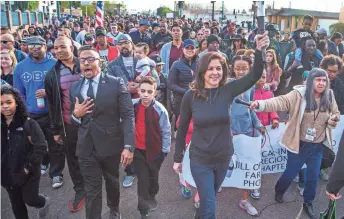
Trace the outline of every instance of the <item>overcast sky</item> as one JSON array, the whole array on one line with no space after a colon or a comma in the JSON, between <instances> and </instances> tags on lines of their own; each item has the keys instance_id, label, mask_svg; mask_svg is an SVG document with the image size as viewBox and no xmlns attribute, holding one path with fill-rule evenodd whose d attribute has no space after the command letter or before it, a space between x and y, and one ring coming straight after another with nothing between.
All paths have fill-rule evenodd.
<instances>
[{"instance_id":1,"label":"overcast sky","mask_svg":"<svg viewBox=\"0 0 344 219\"><path fill-rule=\"evenodd\" d=\"M275 8L285 7L289 7L291 1L291 7L300 9L313 10L335 12L339 12L341 6L343 1L341 0L294 0L290 1L284 0L276 0L275 3ZM124 4L126 4L129 10L134 9L139 11L144 10L149 10L149 9L153 10L161 6L167 6L173 9L173 5L174 1L172 0L123 0ZM252 1L246 0L225 0L225 7L228 9L248 9L252 3ZM211 5L210 0L186 0L186 2L194 3L194 2ZM218 1L214 4L218 7L221 7L222 1ZM273 0L265 1L265 5L268 4L272 4Z\"/></svg>"}]
</instances>

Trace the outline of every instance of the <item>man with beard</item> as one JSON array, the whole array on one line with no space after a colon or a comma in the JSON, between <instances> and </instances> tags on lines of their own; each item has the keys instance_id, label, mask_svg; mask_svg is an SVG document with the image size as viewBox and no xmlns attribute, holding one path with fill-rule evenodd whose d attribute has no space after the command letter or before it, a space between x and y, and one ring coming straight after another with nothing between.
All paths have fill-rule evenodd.
<instances>
[{"instance_id":1,"label":"man with beard","mask_svg":"<svg viewBox=\"0 0 344 219\"><path fill-rule=\"evenodd\" d=\"M95 47L96 51L100 54L100 57L103 62L103 66L106 66L108 62L114 60L118 57L119 53L118 48L114 46L110 46L107 41L106 35L106 31L103 29L98 29L96 33L96 38L97 46Z\"/></svg>"},{"instance_id":2,"label":"man with beard","mask_svg":"<svg viewBox=\"0 0 344 219\"><path fill-rule=\"evenodd\" d=\"M18 89L22 97L26 104L30 117L37 121L43 132L48 143L49 152L42 161L41 172L44 174L47 170L50 157L50 166L49 175L52 180L52 185L55 189L61 186L61 182L57 180L61 173L59 160L61 156L61 146L57 144L54 140L51 128L50 127L50 122L45 89L44 86L44 82L46 74L55 64L56 60L46 54L46 42L41 36L34 36L26 39L26 43L28 44L29 51L29 55L26 59L19 63L17 65L14 71L14 88Z\"/></svg>"},{"instance_id":3,"label":"man with beard","mask_svg":"<svg viewBox=\"0 0 344 219\"><path fill-rule=\"evenodd\" d=\"M2 35L0 35L0 44L1 42L0 48L1 50L6 49L12 51L15 55L18 63L25 59L28 56L25 53L20 50L14 48L15 41L13 36L10 34L6 33Z\"/></svg>"},{"instance_id":4,"label":"man with beard","mask_svg":"<svg viewBox=\"0 0 344 219\"><path fill-rule=\"evenodd\" d=\"M120 197L119 180L119 164L125 167L132 162L135 149L134 114L132 101L123 81L121 78L117 78L101 72L101 62L99 54L94 49L86 49L81 52L79 57L81 73L85 76L78 81L73 83L70 89L71 106L70 115L71 121L79 126L78 138L76 152L85 184L86 198L86 219L92 219L101 218L102 206L102 178L104 177L106 186L107 196L107 204L110 209L110 214L109 219L120 219L119 202Z\"/></svg>"},{"instance_id":5,"label":"man with beard","mask_svg":"<svg viewBox=\"0 0 344 219\"><path fill-rule=\"evenodd\" d=\"M152 37L153 47L153 51L155 51L157 49L156 46L157 45L160 43L164 42L168 42L172 41L172 36L170 32L168 30L168 26L166 22L165 21L161 21L160 24L160 28L159 32L153 35Z\"/></svg>"},{"instance_id":6,"label":"man with beard","mask_svg":"<svg viewBox=\"0 0 344 219\"><path fill-rule=\"evenodd\" d=\"M71 178L74 185L75 197L73 201L69 206L69 211L74 212L78 211L82 208L85 201L85 197L84 184L77 158L75 154L78 134L78 127L71 122L69 116L71 100L70 102L69 90L72 83L79 80L81 78L80 65L79 61L73 54L74 48L69 38L65 37L59 37L55 40L54 47L58 61L50 71L46 74L45 83L45 88L47 96L51 128L54 136L54 140L58 143L61 149L58 162L59 164L58 168L59 174L56 178L62 186L63 180L62 172L65 165L65 155L67 158L67 162Z\"/></svg>"},{"instance_id":7,"label":"man with beard","mask_svg":"<svg viewBox=\"0 0 344 219\"><path fill-rule=\"evenodd\" d=\"M135 81L135 69L138 59L134 58L133 54L134 46L131 38L128 34L124 34L119 37L118 42L118 47L120 52L120 56L115 60L108 63L108 74L117 77L122 78L129 92L133 97L137 95L138 91L138 85ZM127 188L128 187L132 186L135 175L134 171L131 165L129 165L125 168L126 176L123 182L123 186Z\"/></svg>"},{"instance_id":8,"label":"man with beard","mask_svg":"<svg viewBox=\"0 0 344 219\"><path fill-rule=\"evenodd\" d=\"M166 77L168 76L170 68L175 61L182 57L183 52L182 43L182 38L183 34L182 27L177 24L173 24L172 29L172 35L173 41L165 44L162 48L160 53L162 60L165 64L165 65L162 72L164 73Z\"/></svg>"}]
</instances>

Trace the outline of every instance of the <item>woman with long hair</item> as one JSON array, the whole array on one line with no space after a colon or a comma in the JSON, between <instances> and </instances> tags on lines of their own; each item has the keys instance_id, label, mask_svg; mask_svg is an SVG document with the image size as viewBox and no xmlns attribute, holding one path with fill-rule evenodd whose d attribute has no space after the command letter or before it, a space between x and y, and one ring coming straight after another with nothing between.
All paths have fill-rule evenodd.
<instances>
[{"instance_id":1,"label":"woman with long hair","mask_svg":"<svg viewBox=\"0 0 344 219\"><path fill-rule=\"evenodd\" d=\"M40 209L36 218L43 219L48 219L48 213L49 199L43 195L39 195L40 165L42 159L46 152L47 144L44 135L37 122L28 117L28 113L19 93L17 90L8 85L1 86L1 184L7 191L12 205L12 209L16 219L29 219L26 205Z\"/></svg>"},{"instance_id":2,"label":"woman with long hair","mask_svg":"<svg viewBox=\"0 0 344 219\"><path fill-rule=\"evenodd\" d=\"M257 43L256 58L252 72L240 79L227 83L227 78L229 74L228 65L223 57L218 52L210 52L203 55L197 63L194 81L191 83L190 88L185 94L182 100L180 111L180 122L177 135L176 142L173 168L176 173L180 173L182 164L185 141L190 121L192 118L194 125L194 131L192 137L190 148L190 163L191 173L194 179L200 198L200 207L196 212L196 218L216 218L215 214L216 204L215 196L225 178L229 164L229 161L234 152L232 140L229 110L235 97L249 89L257 82L263 73L264 67L262 49L269 45L269 39L266 32L263 36L257 37Z\"/></svg>"},{"instance_id":3,"label":"woman with long hair","mask_svg":"<svg viewBox=\"0 0 344 219\"><path fill-rule=\"evenodd\" d=\"M208 45L207 43L207 39L202 39L199 44L199 49L198 47L197 54L203 53L202 52L207 49Z\"/></svg>"},{"instance_id":4,"label":"woman with long hair","mask_svg":"<svg viewBox=\"0 0 344 219\"><path fill-rule=\"evenodd\" d=\"M17 60L14 53L12 51L8 50L1 50L0 52L0 56L1 74L1 79L5 81L12 86L13 86L13 75L14 69L17 63Z\"/></svg>"},{"instance_id":5,"label":"woman with long hair","mask_svg":"<svg viewBox=\"0 0 344 219\"><path fill-rule=\"evenodd\" d=\"M294 87L294 90L285 95L265 100L259 100L251 103L251 109L258 109L259 112L266 112L289 111L289 119L287 128L281 140L280 144L288 149L288 158L285 170L275 186L275 199L279 204L284 202L283 196L286 191L305 163L307 165L305 187L303 195L304 202L303 208L310 218L314 219L318 218L313 209L312 203L316 195L316 190L320 172L320 168L323 155L323 151L326 146L328 150L333 150L331 134L331 129L336 127L340 114L333 93L330 89L330 82L326 71L318 68L313 68L309 73L305 86L301 85Z\"/></svg>"},{"instance_id":6,"label":"woman with long hair","mask_svg":"<svg viewBox=\"0 0 344 219\"><path fill-rule=\"evenodd\" d=\"M266 51L266 70L267 74L265 87L269 88L272 91L276 91L278 86L280 82L280 78L282 73L282 69L280 68L278 63L277 61L276 54L274 50L271 49Z\"/></svg>"},{"instance_id":7,"label":"woman with long hair","mask_svg":"<svg viewBox=\"0 0 344 219\"><path fill-rule=\"evenodd\" d=\"M231 46L227 51L226 53L229 59L229 64L232 64L232 60L234 56L236 56L237 51L239 51L241 49L247 49L245 48L245 44L246 40L240 35L238 34L231 37Z\"/></svg>"}]
</instances>

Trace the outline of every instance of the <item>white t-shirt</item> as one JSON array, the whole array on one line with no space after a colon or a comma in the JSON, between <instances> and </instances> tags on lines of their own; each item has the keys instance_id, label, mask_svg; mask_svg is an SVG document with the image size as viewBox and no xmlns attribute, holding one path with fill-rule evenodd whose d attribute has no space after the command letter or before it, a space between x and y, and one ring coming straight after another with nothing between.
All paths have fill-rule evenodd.
<instances>
[{"instance_id":1,"label":"white t-shirt","mask_svg":"<svg viewBox=\"0 0 344 219\"><path fill-rule=\"evenodd\" d=\"M103 64L106 65L108 61L108 49L104 50L99 50L99 54L102 61L103 59Z\"/></svg>"}]
</instances>

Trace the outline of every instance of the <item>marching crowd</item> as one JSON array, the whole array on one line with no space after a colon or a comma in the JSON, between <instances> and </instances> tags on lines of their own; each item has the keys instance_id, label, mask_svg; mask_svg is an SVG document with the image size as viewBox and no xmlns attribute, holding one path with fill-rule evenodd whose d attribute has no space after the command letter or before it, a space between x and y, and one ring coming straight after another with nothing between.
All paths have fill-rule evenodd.
<instances>
[{"instance_id":1,"label":"marching crowd","mask_svg":"<svg viewBox=\"0 0 344 219\"><path fill-rule=\"evenodd\" d=\"M311 219L317 219L313 206L319 176L327 182L327 193L331 199L340 199L339 191L344 185L344 136L341 140L335 161L332 142L331 129L335 128L344 112L344 74L343 61L344 47L342 33L334 33L330 38L324 28L312 32L313 16L305 15L303 19L303 27L291 33L281 33L271 24L266 24L266 33L259 33L255 28L251 32L230 20L223 26L216 21L189 20L184 16L180 19L132 16L105 17L101 26L97 26L95 20L88 16L75 19L52 18L53 25L45 26L34 25L12 32L6 27L1 27L0 41L1 77L1 184L8 193L16 219L28 219L27 205L40 209L37 218L48 218L50 198L39 193L39 184L41 175L49 174L53 188L60 188L64 182L63 173L66 161L75 193L74 199L68 207L71 212L81 211L85 204L86 219L100 219L102 210L102 179L104 179L111 219L121 219L119 204L120 195L119 166L124 167L126 175L122 183L123 187L130 187L137 177L138 210L142 218L148 218L150 212L158 208L156 197L159 191L159 169L171 149L171 142L175 137L174 171L181 176L183 155L190 146L190 169L198 190L195 196L196 219L215 219L216 193L220 191L233 153L233 135L243 134L253 137L265 134L267 125L278 128L280 122L287 122L287 127L280 144L289 150L286 169L275 186L275 198L278 203L284 203L283 196L293 180L299 182L298 188L304 199L303 209ZM260 190L243 190L238 205L253 217L259 214L248 198L259 200ZM187 198L192 197L191 186L187 183L181 187L181 194ZM330 177L326 169L332 166ZM249 107L242 105L242 101L248 102Z\"/></svg>"}]
</instances>

